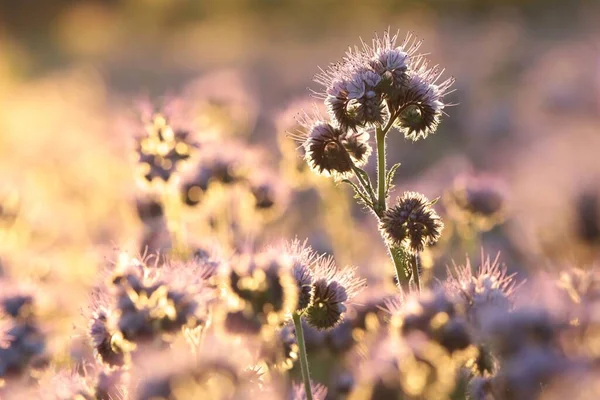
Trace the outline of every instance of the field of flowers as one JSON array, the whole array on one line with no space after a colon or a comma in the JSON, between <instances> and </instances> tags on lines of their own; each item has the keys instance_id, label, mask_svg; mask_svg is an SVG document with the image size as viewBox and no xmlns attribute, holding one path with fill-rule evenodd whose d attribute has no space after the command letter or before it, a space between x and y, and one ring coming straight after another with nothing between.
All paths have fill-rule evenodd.
<instances>
[{"instance_id":1,"label":"field of flowers","mask_svg":"<svg viewBox=\"0 0 600 400\"><path fill-rule=\"evenodd\" d=\"M278 400L559 400L600 399L600 41L600 6L592 2L469 2L347 2L191 1L128 1L42 2L37 10L13 4L0 5L0 399L115 400L253 399Z\"/></svg>"}]
</instances>

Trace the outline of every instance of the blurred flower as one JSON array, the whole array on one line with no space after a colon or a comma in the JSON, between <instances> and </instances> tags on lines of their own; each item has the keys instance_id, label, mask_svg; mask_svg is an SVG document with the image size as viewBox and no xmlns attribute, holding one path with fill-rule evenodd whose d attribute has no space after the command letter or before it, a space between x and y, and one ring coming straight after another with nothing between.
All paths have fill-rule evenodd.
<instances>
[{"instance_id":1,"label":"blurred flower","mask_svg":"<svg viewBox=\"0 0 600 400\"><path fill-rule=\"evenodd\" d=\"M590 191L583 192L577 197L576 212L576 230L579 237L583 242L594 245L600 243L600 197L597 192Z\"/></svg>"},{"instance_id":2,"label":"blurred flower","mask_svg":"<svg viewBox=\"0 0 600 400\"><path fill-rule=\"evenodd\" d=\"M367 348L366 359L355 364L355 373L356 385L348 397L349 400L365 400L410 398L444 399L449 397L455 386L458 366L443 348L434 342L428 340L421 334L413 333L406 337L401 337L392 333L374 340Z\"/></svg>"},{"instance_id":3,"label":"blurred flower","mask_svg":"<svg viewBox=\"0 0 600 400\"><path fill-rule=\"evenodd\" d=\"M277 254L273 251L267 251L256 254L243 254L234 258L230 263L230 269L225 280L227 289L238 301L242 310L246 310L244 314L238 314L238 318L245 314L252 321L255 315L263 325L276 326L287 319L296 308L298 297L297 287L292 274L292 268L293 262L291 258Z\"/></svg>"},{"instance_id":4,"label":"blurred flower","mask_svg":"<svg viewBox=\"0 0 600 400\"><path fill-rule=\"evenodd\" d=\"M508 274L506 266L498 262L499 254L492 260L482 254L481 263L475 272L468 257L464 266L454 265L453 269L447 268L447 278L445 283L448 293L465 302L469 319L475 326L479 327L484 316L492 312L507 312L512 308L513 296L519 285L515 279L516 274Z\"/></svg>"},{"instance_id":5,"label":"blurred flower","mask_svg":"<svg viewBox=\"0 0 600 400\"><path fill-rule=\"evenodd\" d=\"M486 176L472 177L474 176L463 176L455 179L452 189L447 192L444 197L444 202L450 213L459 223L474 224L478 229L487 231L503 220L505 211L506 196L505 192L498 181Z\"/></svg>"},{"instance_id":6,"label":"blurred flower","mask_svg":"<svg viewBox=\"0 0 600 400\"><path fill-rule=\"evenodd\" d=\"M438 343L450 353L467 349L473 342L468 324L458 304L453 303L443 290L439 289L421 293L413 293L404 298L398 297L387 302L387 308L392 315L391 328L400 330L403 335L408 335L412 332L417 331L424 333L427 337Z\"/></svg>"},{"instance_id":7,"label":"blurred flower","mask_svg":"<svg viewBox=\"0 0 600 400\"><path fill-rule=\"evenodd\" d=\"M14 282L1 281L0 288L4 292L0 294L0 316L2 328L2 346L0 346L0 378L27 376L35 369L45 366L48 360L46 336L41 327L34 311L34 296L29 294L20 293Z\"/></svg>"},{"instance_id":8,"label":"blurred flower","mask_svg":"<svg viewBox=\"0 0 600 400\"><path fill-rule=\"evenodd\" d=\"M138 166L143 178L149 183L152 183L155 179L161 181L168 182L174 172L178 171L181 163L189 159L194 148L200 145L195 141L191 132L187 130L179 129L170 125L166 115L159 113L153 113L144 124L144 133L136 135L136 151L138 155Z\"/></svg>"}]
</instances>

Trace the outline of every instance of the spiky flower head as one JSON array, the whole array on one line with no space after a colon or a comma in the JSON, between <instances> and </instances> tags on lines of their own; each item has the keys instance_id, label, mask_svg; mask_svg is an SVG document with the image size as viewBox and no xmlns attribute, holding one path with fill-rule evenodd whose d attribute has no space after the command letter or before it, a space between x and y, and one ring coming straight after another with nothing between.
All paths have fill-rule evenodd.
<instances>
[{"instance_id":1,"label":"spiky flower head","mask_svg":"<svg viewBox=\"0 0 600 400\"><path fill-rule=\"evenodd\" d=\"M341 127L336 122L328 122L322 119L315 106L312 114L304 113L299 120L301 128L288 135L304 148L304 157L311 170L317 174L341 179L349 176L352 172L353 166L362 166L367 163L372 151L369 141L369 135L365 130L349 131Z\"/></svg>"},{"instance_id":2,"label":"spiky flower head","mask_svg":"<svg viewBox=\"0 0 600 400\"><path fill-rule=\"evenodd\" d=\"M305 153L305 159L312 170L318 174L326 176L339 176L344 177L349 175L352 170L352 160L348 151L342 144L342 135L345 133L340 129L324 121L315 121L306 127L307 135L302 143Z\"/></svg>"},{"instance_id":3,"label":"spiky flower head","mask_svg":"<svg viewBox=\"0 0 600 400\"><path fill-rule=\"evenodd\" d=\"M482 253L481 262L475 273L469 258L463 266L454 265L452 269L448 268L448 275L445 285L448 292L456 296L466 304L469 318L478 326L483 314L495 311L508 311L512 306L512 298L519 285L515 278L516 274L508 274L506 265L499 263L499 254L492 260L489 256L485 257Z\"/></svg>"},{"instance_id":4,"label":"spiky flower head","mask_svg":"<svg viewBox=\"0 0 600 400\"><path fill-rule=\"evenodd\" d=\"M356 272L354 268L350 268L338 269L332 257L320 257L313 267L314 278L313 285L313 294L312 303L305 309L304 316L308 324L320 330L331 329L341 322L346 311L348 302L364 287L364 281L356 276Z\"/></svg>"},{"instance_id":5,"label":"spiky flower head","mask_svg":"<svg viewBox=\"0 0 600 400\"><path fill-rule=\"evenodd\" d=\"M424 247L436 243L440 236L444 226L439 215L435 211L432 206L436 201L429 201L424 195L414 192L405 192L402 196L397 199L396 205L385 211L380 223L380 228L388 242L395 246L404 246L413 253L417 253L423 251Z\"/></svg>"},{"instance_id":6,"label":"spiky flower head","mask_svg":"<svg viewBox=\"0 0 600 400\"><path fill-rule=\"evenodd\" d=\"M422 138L426 138L429 134L435 133L445 107L443 99L449 92L450 88L454 81L452 77L438 83L444 70L437 66L430 66L427 60L421 58L411 67L406 84L399 92L397 97L392 100L398 113L396 125L404 134L406 138L415 141Z\"/></svg>"},{"instance_id":7,"label":"spiky flower head","mask_svg":"<svg viewBox=\"0 0 600 400\"><path fill-rule=\"evenodd\" d=\"M319 255L308 246L306 241L302 242L296 239L282 246L280 251L290 257L293 263L292 272L296 283L298 295L298 302L296 311L301 312L305 310L312 302L314 291L313 285L314 279L314 267L319 261Z\"/></svg>"}]
</instances>

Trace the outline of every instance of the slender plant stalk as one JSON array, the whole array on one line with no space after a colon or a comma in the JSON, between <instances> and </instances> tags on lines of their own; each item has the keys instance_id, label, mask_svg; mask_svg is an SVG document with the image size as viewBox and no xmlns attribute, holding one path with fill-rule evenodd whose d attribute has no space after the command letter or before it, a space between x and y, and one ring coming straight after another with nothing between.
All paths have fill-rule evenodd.
<instances>
[{"instance_id":1,"label":"slender plant stalk","mask_svg":"<svg viewBox=\"0 0 600 400\"><path fill-rule=\"evenodd\" d=\"M420 278L418 268L418 255L414 255L410 257L412 258L411 262L412 272L413 281L418 291L420 292L421 287L420 286Z\"/></svg>"},{"instance_id":2,"label":"slender plant stalk","mask_svg":"<svg viewBox=\"0 0 600 400\"><path fill-rule=\"evenodd\" d=\"M302 376L307 400L313 400L310 378L309 368L304 336L303 331L300 314L296 312L292 314L295 327L295 331L298 345L299 349L299 360L300 360Z\"/></svg>"},{"instance_id":3,"label":"slender plant stalk","mask_svg":"<svg viewBox=\"0 0 600 400\"><path fill-rule=\"evenodd\" d=\"M374 208L377 215L380 219L386 209L386 160L385 137L392 125L398 114L393 114L385 127L376 129L377 159L377 169L378 201ZM399 247L394 247L387 245L389 253L394 263L398 283L403 290L408 290L410 278L407 271L412 271L412 275L415 276L415 271L411 268L410 255L403 249ZM418 278L416 275L414 278L418 288Z\"/></svg>"},{"instance_id":4,"label":"slender plant stalk","mask_svg":"<svg viewBox=\"0 0 600 400\"><path fill-rule=\"evenodd\" d=\"M386 208L386 198L385 194L386 190L386 176L386 165L385 142L386 131L383 129L378 127L376 131L377 157L377 174L378 196L378 202L376 206L376 212L379 217L381 217Z\"/></svg>"},{"instance_id":5,"label":"slender plant stalk","mask_svg":"<svg viewBox=\"0 0 600 400\"><path fill-rule=\"evenodd\" d=\"M404 291L408 292L409 288L410 276L407 272L411 271L409 266L410 262L409 259L409 255L404 249L396 247L388 247L388 251L390 254L394 264L398 283Z\"/></svg>"}]
</instances>

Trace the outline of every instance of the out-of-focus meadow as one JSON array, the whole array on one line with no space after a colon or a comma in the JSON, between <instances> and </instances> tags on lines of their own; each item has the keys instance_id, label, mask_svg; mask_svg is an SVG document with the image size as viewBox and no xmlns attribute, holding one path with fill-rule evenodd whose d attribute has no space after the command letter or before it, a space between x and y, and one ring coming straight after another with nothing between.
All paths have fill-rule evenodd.
<instances>
[{"instance_id":1,"label":"out-of-focus meadow","mask_svg":"<svg viewBox=\"0 0 600 400\"><path fill-rule=\"evenodd\" d=\"M142 129L136 124L138 111L150 102L185 109L183 122L199 141L213 147L207 158L224 157L250 171L251 193L219 186L203 196L201 208L190 205L200 196L192 190L183 193L189 203L176 210L176 220L184 222L185 239L203 251L217 242L226 255L238 247L260 247L297 237L320 252L332 254L340 265L356 265L368 282L382 282L393 291L393 271L373 217L353 202L350 188L310 174L296 153L297 144L285 136L301 108L310 108L313 73L342 57L345 49L389 27L423 38L422 50L456 79L440 128L426 141L412 142L392 132L387 146L390 163L402 162L394 183L397 194L410 189L440 200L436 206L446 226L439 243L422 254L423 276L430 280L443 275L448 264L499 252L510 271L525 277L535 271L592 264L600 258L600 3L593 1L523 0L375 1L163 0L98 1L0 1L0 277L3 291L33 288L55 366L67 366L92 354L85 341L86 313L99 272L119 258L121 250L134 254L163 249L164 232L146 219L152 212L152 192L139 181L135 139ZM484 202L492 198L493 217L469 220L457 211L455 196L477 196L483 192ZM365 170L375 173L374 159Z\"/></svg>"}]
</instances>

